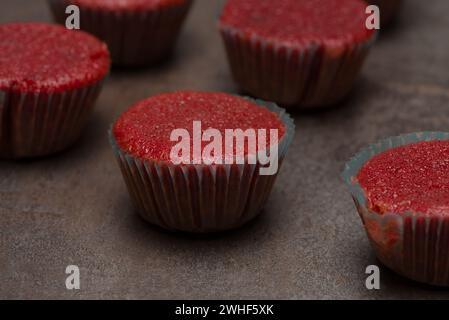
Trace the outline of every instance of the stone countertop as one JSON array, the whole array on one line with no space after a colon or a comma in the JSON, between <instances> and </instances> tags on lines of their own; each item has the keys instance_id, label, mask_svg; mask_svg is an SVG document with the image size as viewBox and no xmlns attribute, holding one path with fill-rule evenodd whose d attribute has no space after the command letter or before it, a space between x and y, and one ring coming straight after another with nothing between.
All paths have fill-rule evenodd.
<instances>
[{"instance_id":1,"label":"stone countertop","mask_svg":"<svg viewBox=\"0 0 449 320\"><path fill-rule=\"evenodd\" d=\"M147 224L135 214L108 142L107 131L112 121L130 105L140 99L160 92L187 89L235 92L219 35L215 27L221 1L197 0L181 36L176 54L170 62L144 70L114 70L99 99L96 111L82 138L73 148L59 155L44 159L0 163L0 298L143 298L148 299L195 298L368 299L401 298L449 298L449 291L421 285L404 279L381 267L381 291L368 291L365 287L365 266L379 263L373 254L352 201L339 176L346 160L362 147L379 139L402 133L427 130L449 130L449 2L445 0L424 1L406 0L398 24L382 33L365 66L361 77L351 97L338 107L313 114L295 114L297 133L264 213L259 219L236 231L213 236L191 236L167 233ZM0 22L37 20L46 22L51 18L44 0L2 0L0 6ZM65 287L65 267L71 264L79 265L81 272L81 291L68 291Z\"/></svg>"}]
</instances>

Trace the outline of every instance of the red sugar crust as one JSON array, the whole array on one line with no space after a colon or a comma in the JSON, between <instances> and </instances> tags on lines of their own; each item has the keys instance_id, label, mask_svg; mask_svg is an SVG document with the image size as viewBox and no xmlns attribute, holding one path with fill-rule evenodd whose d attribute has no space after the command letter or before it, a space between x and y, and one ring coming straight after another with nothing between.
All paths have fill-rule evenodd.
<instances>
[{"instance_id":1,"label":"red sugar crust","mask_svg":"<svg viewBox=\"0 0 449 320\"><path fill-rule=\"evenodd\" d=\"M113 133L117 143L125 152L140 158L170 162L170 149L177 143L169 141L171 133L174 129L183 128L190 132L191 144L193 138L192 121L201 121L202 131L211 128L219 130L224 137L225 129L266 129L268 143L269 129L278 129L278 136L279 140L285 135L285 128L276 114L246 99L223 93L216 93L194 92L185 91L158 95L142 101L133 106L120 116L113 128ZM203 146L208 143L203 142Z\"/></svg>"},{"instance_id":2,"label":"red sugar crust","mask_svg":"<svg viewBox=\"0 0 449 320\"><path fill-rule=\"evenodd\" d=\"M61 26L42 23L13 23L0 25L0 90L10 90L16 92L60 92L75 89L93 84L105 77L109 69L110 63L108 50L105 44L85 32L69 30Z\"/></svg>"},{"instance_id":3,"label":"red sugar crust","mask_svg":"<svg viewBox=\"0 0 449 320\"><path fill-rule=\"evenodd\" d=\"M94 9L98 9L109 10L113 11L116 10L140 10L157 9L166 6L170 6L181 5L185 4L186 0L70 0L73 4Z\"/></svg>"},{"instance_id":4,"label":"red sugar crust","mask_svg":"<svg viewBox=\"0 0 449 320\"><path fill-rule=\"evenodd\" d=\"M280 0L276 1L268 0L228 0L220 20L221 25L233 28L245 33L248 37L255 36L277 43L281 43L286 45L301 46L312 43L321 44L337 45L351 44L365 41L373 35L374 30L368 30L365 26L367 4L361 0Z\"/></svg>"},{"instance_id":5,"label":"red sugar crust","mask_svg":"<svg viewBox=\"0 0 449 320\"><path fill-rule=\"evenodd\" d=\"M389 213L404 213L409 212L430 215L449 215L449 141L432 141L430 142L421 142L391 149L372 158L362 167L357 177L358 182L365 191L369 202L370 209L380 214Z\"/></svg>"}]
</instances>

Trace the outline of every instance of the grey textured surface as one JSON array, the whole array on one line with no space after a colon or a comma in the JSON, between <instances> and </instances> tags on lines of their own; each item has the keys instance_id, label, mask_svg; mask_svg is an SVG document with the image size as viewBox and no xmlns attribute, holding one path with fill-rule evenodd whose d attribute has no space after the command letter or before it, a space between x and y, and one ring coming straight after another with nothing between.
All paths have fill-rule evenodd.
<instances>
[{"instance_id":1,"label":"grey textured surface","mask_svg":"<svg viewBox=\"0 0 449 320\"><path fill-rule=\"evenodd\" d=\"M381 290L373 292L365 289L365 266L378 263L373 255L351 199L338 176L346 160L362 147L381 138L402 133L425 130L449 130L449 2L445 0L406 0L400 19L394 27L381 35L366 64L359 82L351 97L340 106L320 113L296 115L297 134L264 214L253 223L237 231L210 237L194 237L167 233L146 224L133 211L123 182L107 140L107 127L127 106L140 99L159 92L180 89L235 91L215 23L220 8L217 0L197 0L180 40L177 52L171 61L161 66L140 71L114 71L99 100L95 114L83 137L72 149L53 157L34 161L0 162L0 298L281 298L286 299L307 298L368 299L391 298L449 298L449 290L432 288L408 281L381 268ZM1 0L0 21L50 20L44 0ZM81 268L81 291L65 290L65 266L75 264Z\"/></svg>"}]
</instances>

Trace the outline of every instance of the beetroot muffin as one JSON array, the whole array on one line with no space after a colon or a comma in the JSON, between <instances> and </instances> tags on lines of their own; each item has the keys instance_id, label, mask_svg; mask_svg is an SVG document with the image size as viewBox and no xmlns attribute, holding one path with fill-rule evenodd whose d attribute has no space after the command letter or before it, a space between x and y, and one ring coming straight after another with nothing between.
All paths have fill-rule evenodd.
<instances>
[{"instance_id":1,"label":"beetroot muffin","mask_svg":"<svg viewBox=\"0 0 449 320\"><path fill-rule=\"evenodd\" d=\"M288 108L310 108L330 105L337 102L348 94L361 67L369 48L375 37L375 32L366 28L366 3L361 0L281 0L277 1L265 0L228 0L220 19L219 26L226 48L231 68L234 78L242 90L254 96L267 100L276 102Z\"/></svg>"},{"instance_id":2,"label":"beetroot muffin","mask_svg":"<svg viewBox=\"0 0 449 320\"><path fill-rule=\"evenodd\" d=\"M63 150L78 138L92 110L101 87L102 81L108 73L110 62L106 45L92 36L80 31L70 31L60 26L40 23L15 23L0 25L0 158L18 158L42 156Z\"/></svg>"},{"instance_id":3,"label":"beetroot muffin","mask_svg":"<svg viewBox=\"0 0 449 320\"><path fill-rule=\"evenodd\" d=\"M80 9L80 19L81 29L90 32L106 42L111 53L113 64L124 66L141 66L153 64L163 59L172 51L181 28L193 0L71 0L49 0L52 11L57 22L64 24L67 17L65 10L68 5L77 5Z\"/></svg>"},{"instance_id":4,"label":"beetroot muffin","mask_svg":"<svg viewBox=\"0 0 449 320\"><path fill-rule=\"evenodd\" d=\"M377 5L379 7L381 16L380 15L381 25L385 26L392 22L395 17L399 11L402 0L368 0L368 3L373 5Z\"/></svg>"},{"instance_id":5,"label":"beetroot muffin","mask_svg":"<svg viewBox=\"0 0 449 320\"><path fill-rule=\"evenodd\" d=\"M432 133L426 132L392 138L371 146L360 153L347 165L344 177L348 184L372 245L380 261L393 270L413 280L435 285L449 286L449 133Z\"/></svg>"},{"instance_id":6,"label":"beetroot muffin","mask_svg":"<svg viewBox=\"0 0 449 320\"><path fill-rule=\"evenodd\" d=\"M151 223L170 230L193 232L217 232L239 227L259 214L269 195L277 175L277 170L267 175L262 174L262 168L266 168L266 164L259 161L249 161L256 151L272 153L277 150L276 160L279 168L293 136L294 128L291 118L281 109L274 104L251 100L222 93L176 92L152 97L138 103L122 114L113 126L109 136L133 202L141 216ZM211 154L220 161L211 161L205 153L208 144L203 140L198 145L199 152L195 152L195 133L194 124L201 120L200 136L206 133L207 129L212 129L224 136L227 129L240 129L244 131L248 129L274 129L278 134L278 140L274 142L266 136L269 145L264 149L260 143L263 136L258 135L256 149L251 149L246 142L244 147L239 149L236 142L219 155L217 149ZM179 161L173 158L172 151L178 140L172 141L171 136L174 129L180 129L189 135L191 159L186 162L186 155L179 156L184 161ZM226 162L236 157L239 152L244 155L241 162ZM227 139L219 140L222 146L228 145Z\"/></svg>"}]
</instances>

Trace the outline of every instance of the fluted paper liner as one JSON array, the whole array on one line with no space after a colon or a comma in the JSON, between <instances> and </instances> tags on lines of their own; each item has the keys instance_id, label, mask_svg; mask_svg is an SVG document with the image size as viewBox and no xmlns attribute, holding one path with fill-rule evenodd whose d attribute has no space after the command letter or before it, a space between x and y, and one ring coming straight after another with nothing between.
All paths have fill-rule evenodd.
<instances>
[{"instance_id":1,"label":"fluted paper liner","mask_svg":"<svg viewBox=\"0 0 449 320\"><path fill-rule=\"evenodd\" d=\"M328 48L323 44L313 44L305 45L301 48L269 42L258 36L249 36L239 30L221 23L219 26L226 49L230 66L234 79L243 91L249 94L262 99L275 102L288 109L305 109L328 106L336 103L345 97L350 91L376 36L372 36L369 40L340 48Z\"/></svg>"},{"instance_id":2,"label":"fluted paper liner","mask_svg":"<svg viewBox=\"0 0 449 320\"><path fill-rule=\"evenodd\" d=\"M80 6L81 29L95 35L107 43L111 56L114 65L125 66L140 66L153 64L165 58L173 48L193 0L187 0L184 4L165 7L157 7L153 9L139 10L105 10ZM48 0L56 21L61 24L65 24L66 17L65 8L73 2L69 0Z\"/></svg>"},{"instance_id":3,"label":"fluted paper liner","mask_svg":"<svg viewBox=\"0 0 449 320\"><path fill-rule=\"evenodd\" d=\"M422 141L443 140L449 140L449 133L439 132L421 132L390 138L369 146L356 155L352 160L348 162L342 176L349 188L374 250L379 260L387 266L398 273L413 280L429 284L443 286L449 286L449 215L427 215L419 213L410 213L400 214L395 212L382 214L372 211L369 207L365 193L355 178L365 163L374 156L386 150L396 147Z\"/></svg>"},{"instance_id":4,"label":"fluted paper liner","mask_svg":"<svg viewBox=\"0 0 449 320\"><path fill-rule=\"evenodd\" d=\"M18 92L11 90L0 90L0 158L12 159L43 156L58 152L64 149L74 142L80 135L91 113L102 86L103 80L96 83L76 89L59 92L41 92L34 93Z\"/></svg>"},{"instance_id":5,"label":"fluted paper liner","mask_svg":"<svg viewBox=\"0 0 449 320\"><path fill-rule=\"evenodd\" d=\"M111 129L109 133L110 141L117 159L133 203L137 210L143 218L151 223L170 230L200 233L223 231L239 227L257 216L261 211L270 193L278 173L271 176L260 176L259 171L260 164L246 164L218 165L174 165L168 162L159 162L137 158L125 152L117 145ZM285 135L280 139L278 151L279 161L279 170L294 135L294 126L293 121L285 111L274 104L256 100L258 105L276 113L286 128Z\"/></svg>"}]
</instances>

